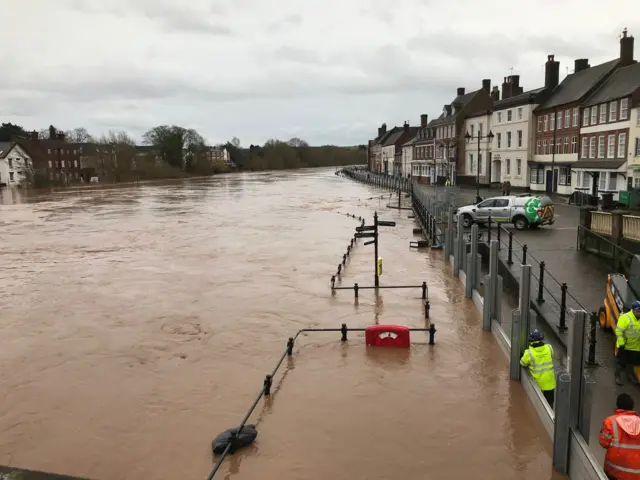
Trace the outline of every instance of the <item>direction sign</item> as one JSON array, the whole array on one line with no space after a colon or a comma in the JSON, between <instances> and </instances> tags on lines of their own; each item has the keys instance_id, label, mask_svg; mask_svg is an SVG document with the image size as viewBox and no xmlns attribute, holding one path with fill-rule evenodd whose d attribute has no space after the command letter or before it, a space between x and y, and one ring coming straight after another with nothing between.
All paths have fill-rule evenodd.
<instances>
[{"instance_id":1,"label":"direction sign","mask_svg":"<svg viewBox=\"0 0 640 480\"><path fill-rule=\"evenodd\" d=\"M354 234L354 237L359 238L374 238L376 237L376 233L370 232L372 233L358 233Z\"/></svg>"},{"instance_id":2,"label":"direction sign","mask_svg":"<svg viewBox=\"0 0 640 480\"><path fill-rule=\"evenodd\" d=\"M368 245L376 243L375 242L375 240L371 240L373 241L364 242L364 245Z\"/></svg>"},{"instance_id":3,"label":"direction sign","mask_svg":"<svg viewBox=\"0 0 640 480\"><path fill-rule=\"evenodd\" d=\"M374 226L360 226L355 228L355 230L359 232L366 231L371 231L375 230L376 227Z\"/></svg>"},{"instance_id":4,"label":"direction sign","mask_svg":"<svg viewBox=\"0 0 640 480\"><path fill-rule=\"evenodd\" d=\"M396 226L396 222L390 221L378 221L378 225L381 226L389 226L393 227Z\"/></svg>"}]
</instances>

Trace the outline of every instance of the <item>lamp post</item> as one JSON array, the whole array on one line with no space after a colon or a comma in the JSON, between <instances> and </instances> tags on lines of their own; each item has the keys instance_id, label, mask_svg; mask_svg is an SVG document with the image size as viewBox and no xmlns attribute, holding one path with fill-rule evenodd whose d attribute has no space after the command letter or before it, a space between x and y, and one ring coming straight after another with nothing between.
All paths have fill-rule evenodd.
<instances>
[{"instance_id":1,"label":"lamp post","mask_svg":"<svg viewBox=\"0 0 640 480\"><path fill-rule=\"evenodd\" d=\"M476 201L480 203L481 199L479 194L479 190L480 184L479 185L480 168L479 160L480 158L480 144L481 140L486 138L489 142L489 146L494 138L494 134L490 130L487 135L481 135L479 134L475 135L471 135L466 131L465 138L468 144L471 139L477 138L477 147L476 170Z\"/></svg>"}]
</instances>

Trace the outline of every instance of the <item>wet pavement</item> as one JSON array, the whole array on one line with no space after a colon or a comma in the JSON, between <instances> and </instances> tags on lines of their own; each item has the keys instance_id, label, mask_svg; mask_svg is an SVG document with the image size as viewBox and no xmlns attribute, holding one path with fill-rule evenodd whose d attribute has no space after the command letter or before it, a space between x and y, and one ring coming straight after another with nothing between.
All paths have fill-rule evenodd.
<instances>
[{"instance_id":1,"label":"wet pavement","mask_svg":"<svg viewBox=\"0 0 640 480\"><path fill-rule=\"evenodd\" d=\"M0 265L0 386L3 392L0 419L0 464L100 480L204 478L211 468L210 442L218 433L239 423L262 386L262 381L282 353L288 337L303 327L364 327L378 322L426 327L420 289L363 291L356 302L351 291L330 292L329 281L358 223L343 213L365 216L368 224L376 208L383 219L397 221L397 228L383 228L379 253L384 259L382 285L428 283L432 320L437 326L436 345L427 346L427 334L413 333L411 351L366 349L361 335L352 334L345 345L336 333L310 333L297 340L294 354L275 379L273 396L259 406L250 422L259 424L256 444L226 461L221 478L379 479L388 478L562 478L551 471L551 444L519 384L509 381L506 360L491 336L481 331L479 316L442 259L442 252L410 250L413 224L406 211L389 210L379 191L333 176L333 169L217 176L211 179L72 190L9 199L1 208ZM373 248L358 241L339 284L373 284Z\"/></svg>"},{"instance_id":2,"label":"wet pavement","mask_svg":"<svg viewBox=\"0 0 640 480\"><path fill-rule=\"evenodd\" d=\"M598 311L605 297L609 262L596 256L576 249L579 207L556 202L556 224L535 230L516 231L511 225L506 228L514 234L512 259L514 263L511 268L518 279L522 256L522 245L528 245L527 262L532 265L532 300L538 297L539 262L546 262L543 293L544 302L537 306L555 320L551 326L539 324L545 329L547 340L554 345L559 356L566 351L567 334L559 332L557 326L560 319L561 283L568 283L567 309L583 308L588 312ZM598 445L598 434L603 420L613 412L617 395L624 392L628 393L634 398L637 408L640 409L640 388L629 383L621 387L616 385L613 379L614 365L613 349L615 338L612 333L603 331L598 325L596 340L596 361L598 366L588 367L588 371L596 383L594 390L589 443L598 460L603 461L605 451ZM517 307L517 290L504 297L502 326L509 332L511 319L510 312ZM508 235L501 234L500 258L505 264L508 256ZM496 240L495 229L491 237ZM567 325L572 320L567 315Z\"/></svg>"}]
</instances>

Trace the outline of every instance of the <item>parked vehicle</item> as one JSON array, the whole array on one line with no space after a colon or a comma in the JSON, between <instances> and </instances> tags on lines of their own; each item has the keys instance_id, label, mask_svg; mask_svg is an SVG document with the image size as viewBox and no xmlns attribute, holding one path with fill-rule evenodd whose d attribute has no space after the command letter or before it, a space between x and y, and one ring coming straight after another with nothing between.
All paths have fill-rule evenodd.
<instances>
[{"instance_id":1,"label":"parked vehicle","mask_svg":"<svg viewBox=\"0 0 640 480\"><path fill-rule=\"evenodd\" d=\"M457 209L455 216L461 215L463 219L463 225L468 228L472 223L484 224L491 217L492 222L512 224L519 230L530 228L536 228L542 225L550 225L554 223L554 205L552 200L545 196L538 197L529 195L523 196L512 195L510 196L493 197L472 205L465 206Z\"/></svg>"}]
</instances>

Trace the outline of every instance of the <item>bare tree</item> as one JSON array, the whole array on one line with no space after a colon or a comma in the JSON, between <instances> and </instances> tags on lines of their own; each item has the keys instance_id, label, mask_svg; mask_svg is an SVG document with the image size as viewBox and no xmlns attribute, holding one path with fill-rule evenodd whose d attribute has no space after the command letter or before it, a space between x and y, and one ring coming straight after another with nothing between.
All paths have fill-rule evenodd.
<instances>
[{"instance_id":1,"label":"bare tree","mask_svg":"<svg viewBox=\"0 0 640 480\"><path fill-rule=\"evenodd\" d=\"M65 132L65 136L68 141L74 143L89 143L95 140L84 127L79 127L72 130Z\"/></svg>"},{"instance_id":2,"label":"bare tree","mask_svg":"<svg viewBox=\"0 0 640 480\"><path fill-rule=\"evenodd\" d=\"M241 142L239 138L234 136L231 141L231 144L237 149L239 149L241 146Z\"/></svg>"}]
</instances>

